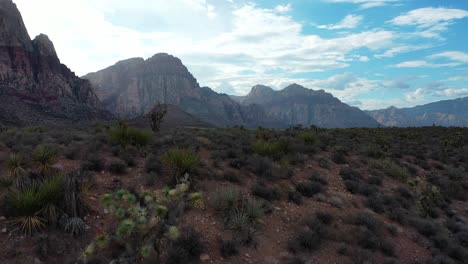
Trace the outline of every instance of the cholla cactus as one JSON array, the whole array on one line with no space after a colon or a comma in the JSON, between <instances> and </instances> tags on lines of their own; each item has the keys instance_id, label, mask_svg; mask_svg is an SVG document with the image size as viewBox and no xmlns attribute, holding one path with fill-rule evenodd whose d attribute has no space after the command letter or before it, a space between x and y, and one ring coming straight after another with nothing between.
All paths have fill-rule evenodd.
<instances>
[{"instance_id":1,"label":"cholla cactus","mask_svg":"<svg viewBox=\"0 0 468 264\"><path fill-rule=\"evenodd\" d=\"M197 192L189 195L189 198L192 203L193 207L195 208L204 210L205 208L205 204L204 199L202 193L198 192Z\"/></svg>"},{"instance_id":2,"label":"cholla cactus","mask_svg":"<svg viewBox=\"0 0 468 264\"><path fill-rule=\"evenodd\" d=\"M180 235L180 233L179 229L175 226L170 226L167 233L167 237L171 240L174 241L178 239Z\"/></svg>"}]
</instances>

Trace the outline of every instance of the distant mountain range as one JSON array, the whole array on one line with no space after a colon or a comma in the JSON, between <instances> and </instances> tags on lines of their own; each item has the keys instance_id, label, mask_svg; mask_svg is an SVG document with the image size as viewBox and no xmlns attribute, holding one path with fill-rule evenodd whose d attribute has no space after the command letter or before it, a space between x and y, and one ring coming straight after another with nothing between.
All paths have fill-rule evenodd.
<instances>
[{"instance_id":1,"label":"distant mountain range","mask_svg":"<svg viewBox=\"0 0 468 264\"><path fill-rule=\"evenodd\" d=\"M80 121L124 119L134 119L136 123L158 103L170 105L170 111L165 122L172 125L205 126L209 124L217 126L234 126L282 128L299 125L307 126L314 125L327 128L394 126L451 125L468 126L468 98L440 102L412 108L400 109L392 108L381 110L364 112L357 108L343 103L332 95L322 90L314 91L294 83L278 92L267 86L258 85L253 87L247 96L231 96L218 93L207 87L201 87L193 76L178 58L164 53L157 54L148 59L134 58L118 62L114 65L94 73L90 73L80 79L69 68L61 63L57 55L53 44L46 35L42 34L31 40L16 5L10 0L0 0L0 125L4 124L73 123Z\"/></svg>"},{"instance_id":2,"label":"distant mountain range","mask_svg":"<svg viewBox=\"0 0 468 264\"><path fill-rule=\"evenodd\" d=\"M377 122L359 109L343 103L332 95L322 90L316 91L306 88L297 84L293 84L279 91L276 91L269 87L260 85L254 86L249 94L243 97L233 97L233 99L243 105L257 105L261 106L269 119L276 120L289 126L299 124L306 126L315 125L320 127L329 128L364 127L376 127L380 125Z\"/></svg>"},{"instance_id":3,"label":"distant mountain range","mask_svg":"<svg viewBox=\"0 0 468 264\"><path fill-rule=\"evenodd\" d=\"M377 122L357 108L350 107L324 91L314 91L295 84L289 86L281 91L275 91L269 87L259 85L252 88L251 92L246 97L233 97L223 94L219 94L207 87L200 87L196 80L179 59L167 54L157 54L148 60L137 58L121 61L112 66L97 72L88 74L82 77L91 81L98 96L102 101L107 110L122 118L134 118L148 112L156 102L175 105L187 112L211 124L224 126L239 125L250 127L260 126L281 128L300 124L306 126L315 125L323 127L375 127L380 126Z\"/></svg>"},{"instance_id":4,"label":"distant mountain range","mask_svg":"<svg viewBox=\"0 0 468 264\"><path fill-rule=\"evenodd\" d=\"M405 108L399 109L395 107L391 107L381 110L367 111L365 112L381 124L385 126L410 127L421 126L429 126L433 125L444 126L468 126L468 97L451 100L446 100L427 104L410 108Z\"/></svg>"}]
</instances>

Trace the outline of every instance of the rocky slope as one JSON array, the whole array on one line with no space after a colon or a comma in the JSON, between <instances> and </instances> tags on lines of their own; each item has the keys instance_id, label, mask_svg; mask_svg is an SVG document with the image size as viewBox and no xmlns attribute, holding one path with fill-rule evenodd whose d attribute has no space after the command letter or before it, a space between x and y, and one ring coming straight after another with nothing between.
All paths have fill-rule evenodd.
<instances>
[{"instance_id":1,"label":"rocky slope","mask_svg":"<svg viewBox=\"0 0 468 264\"><path fill-rule=\"evenodd\" d=\"M148 59L135 58L119 62L112 66L97 72L82 77L91 81L98 96L102 101L105 107L120 118L133 118L147 113L157 102L175 105L187 112L198 117L207 122L218 125L226 125L245 124L242 113L241 107L226 95L219 94L208 88L201 88L197 81L179 59L167 54L157 54Z\"/></svg>"},{"instance_id":2,"label":"rocky slope","mask_svg":"<svg viewBox=\"0 0 468 264\"><path fill-rule=\"evenodd\" d=\"M269 119L291 126L300 124L304 126L314 125L327 128L364 127L377 127L379 124L363 112L357 108L348 106L330 94L322 90L318 91L311 90L296 84L293 84L280 91L276 91L269 87L260 85L254 86L248 96L235 98L233 99L246 106L251 105L257 105L261 106Z\"/></svg>"},{"instance_id":3,"label":"rocky slope","mask_svg":"<svg viewBox=\"0 0 468 264\"><path fill-rule=\"evenodd\" d=\"M468 127L468 97L451 100L446 100L432 103L411 108L404 108L400 109L393 107L381 110L367 111L368 114L383 125L388 126L405 127L428 126L436 125L445 126L457 126Z\"/></svg>"},{"instance_id":4,"label":"rocky slope","mask_svg":"<svg viewBox=\"0 0 468 264\"><path fill-rule=\"evenodd\" d=\"M41 34L31 41L20 13L15 4L10 0L0 0L0 101L0 117L2 123L21 123L28 124L48 121L53 122L60 120L72 121L111 118L110 114L103 109L89 82L79 78L69 69L61 63L57 55L53 44L46 35Z\"/></svg>"}]
</instances>

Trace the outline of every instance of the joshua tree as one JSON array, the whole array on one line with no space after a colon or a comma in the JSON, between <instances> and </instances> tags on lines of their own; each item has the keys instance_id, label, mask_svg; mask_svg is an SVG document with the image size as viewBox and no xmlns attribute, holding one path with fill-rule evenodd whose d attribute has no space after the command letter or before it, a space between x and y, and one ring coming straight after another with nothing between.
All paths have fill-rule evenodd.
<instances>
[{"instance_id":1,"label":"joshua tree","mask_svg":"<svg viewBox=\"0 0 468 264\"><path fill-rule=\"evenodd\" d=\"M160 129L160 125L167 112L167 106L160 103L158 103L151 111L149 115L150 122L151 128L153 132L158 132Z\"/></svg>"}]
</instances>

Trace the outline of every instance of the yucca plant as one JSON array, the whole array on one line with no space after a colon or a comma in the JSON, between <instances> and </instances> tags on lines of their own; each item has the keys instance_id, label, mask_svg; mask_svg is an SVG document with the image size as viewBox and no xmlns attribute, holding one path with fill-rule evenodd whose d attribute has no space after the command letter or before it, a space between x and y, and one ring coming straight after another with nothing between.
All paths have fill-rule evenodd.
<instances>
[{"instance_id":1,"label":"yucca plant","mask_svg":"<svg viewBox=\"0 0 468 264\"><path fill-rule=\"evenodd\" d=\"M31 234L44 228L45 226L45 221L40 215L44 207L43 201L40 193L37 192L37 188L33 186L25 190L12 190L9 195L9 201L14 211L15 218L11 222L12 224L17 225L22 232L27 234Z\"/></svg>"},{"instance_id":2,"label":"yucca plant","mask_svg":"<svg viewBox=\"0 0 468 264\"><path fill-rule=\"evenodd\" d=\"M187 149L172 149L167 152L161 157L162 162L165 169L177 182L186 174L191 173L199 165L200 161L199 155L191 150Z\"/></svg>"},{"instance_id":3,"label":"yucca plant","mask_svg":"<svg viewBox=\"0 0 468 264\"><path fill-rule=\"evenodd\" d=\"M33 161L35 165L37 168L38 173L42 175L49 175L47 174L57 171L52 167L58 162L59 156L59 154L57 149L50 145L40 145L34 150L33 157Z\"/></svg>"},{"instance_id":4,"label":"yucca plant","mask_svg":"<svg viewBox=\"0 0 468 264\"><path fill-rule=\"evenodd\" d=\"M25 233L31 234L44 228L46 223L55 223L58 215L56 205L63 195L63 178L58 176L46 180L43 182L37 182L24 189L13 189L9 194L9 201L15 218L12 223L19 226L20 230Z\"/></svg>"},{"instance_id":5,"label":"yucca plant","mask_svg":"<svg viewBox=\"0 0 468 264\"><path fill-rule=\"evenodd\" d=\"M78 236L84 233L85 229L85 224L81 218L77 217L72 217L67 220L67 221L64 228L64 231L70 233L74 236Z\"/></svg>"},{"instance_id":6,"label":"yucca plant","mask_svg":"<svg viewBox=\"0 0 468 264\"><path fill-rule=\"evenodd\" d=\"M17 176L22 174L25 173L24 164L25 166L24 161L21 155L17 154L11 154L8 160L7 161L7 168L10 176L14 178L18 177Z\"/></svg>"},{"instance_id":7,"label":"yucca plant","mask_svg":"<svg viewBox=\"0 0 468 264\"><path fill-rule=\"evenodd\" d=\"M13 187L13 180L5 177L1 177L0 180L0 190L3 189L7 189L11 187L12 185Z\"/></svg>"}]
</instances>

